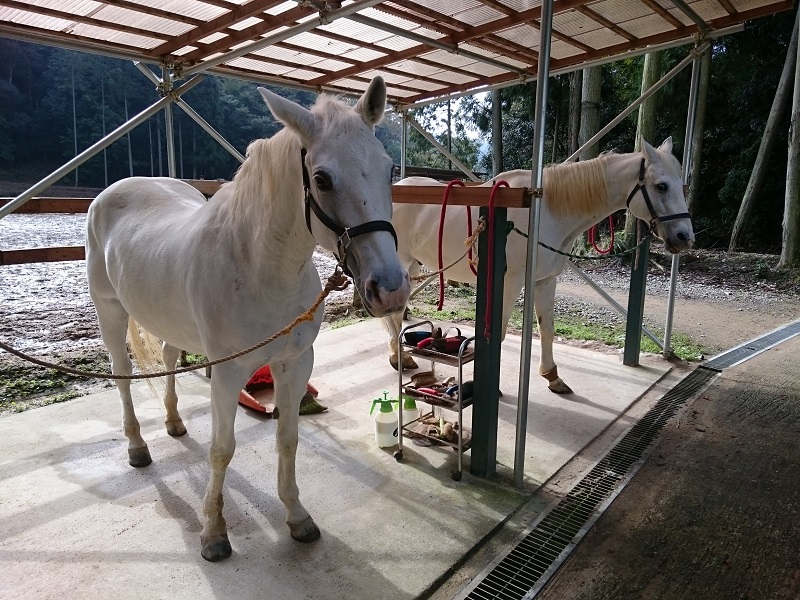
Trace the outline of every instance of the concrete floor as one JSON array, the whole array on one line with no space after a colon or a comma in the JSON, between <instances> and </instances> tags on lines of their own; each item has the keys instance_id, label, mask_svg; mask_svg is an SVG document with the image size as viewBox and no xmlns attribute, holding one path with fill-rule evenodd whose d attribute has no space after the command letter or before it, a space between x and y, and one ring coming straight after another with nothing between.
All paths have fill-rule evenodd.
<instances>
[{"instance_id":1,"label":"concrete floor","mask_svg":"<svg viewBox=\"0 0 800 600\"><path fill-rule=\"evenodd\" d=\"M457 459L452 450L405 444L405 459L400 463L374 443L370 403L386 389L395 396L398 376L387 364L385 330L373 320L319 334L312 382L320 391L320 401L330 407L327 413L301 418L297 473L302 500L322 531L321 540L305 546L290 538L283 507L276 495L276 463L272 455L275 421L242 407L236 421L237 450L226 477L225 513L234 555L222 563L210 564L199 556L201 504L209 470L206 455L210 435L209 382L197 374L180 376L181 411L189 433L181 438L171 439L164 430L161 404L145 383L134 384L137 412L155 462L145 469L129 468L115 389L0 419L0 598L29 599L254 599L402 599L426 595L446 581L455 564L462 564L514 515L524 511L534 491L589 445L599 452L636 419L626 412L673 367L659 357L646 357L637 369L621 366L621 356L556 345L556 357L562 377L576 392L568 397L551 394L538 376L531 383L524 489L511 487L520 338L510 336L503 345L497 477L491 482L468 475L469 453L465 455L465 477L458 483L450 478Z\"/></svg>"}]
</instances>

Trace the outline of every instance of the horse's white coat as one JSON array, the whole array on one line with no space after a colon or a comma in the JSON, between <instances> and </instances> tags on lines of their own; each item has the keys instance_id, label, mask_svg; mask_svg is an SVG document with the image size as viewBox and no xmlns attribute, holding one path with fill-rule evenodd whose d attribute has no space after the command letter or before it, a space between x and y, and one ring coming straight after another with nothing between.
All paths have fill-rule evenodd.
<instances>
[{"instance_id":1,"label":"horse's white coat","mask_svg":"<svg viewBox=\"0 0 800 600\"><path fill-rule=\"evenodd\" d=\"M310 111L267 90L260 90L274 116L286 127L272 138L251 143L247 159L233 180L209 201L188 184L165 178L130 178L111 185L92 203L87 220L87 267L90 292L98 313L101 334L110 354L114 374L129 374L133 370L126 348L126 327L129 316L164 342L163 357L168 368L174 366L181 348L216 359L249 347L278 331L311 306L322 288L311 257L316 244L335 251L337 238L312 216L312 236L304 220L301 145L307 149L306 162L313 192L322 208L332 219L349 228L371 220L390 220L392 211L390 179L392 162L373 133L384 112L386 91L383 79L375 78L355 107L323 95ZM313 367L313 343L321 326L322 307L313 318L267 346L235 360L215 366L211 386L213 433L210 449L211 474L204 500L205 523L201 536L203 557L216 561L232 553L222 512L224 475L235 448L233 429L239 392L257 368L270 363L275 382L275 403L281 413L276 434L279 458L278 495L287 508L287 519L293 538L311 542L320 532L300 500L294 474L299 405ZM354 238L348 263L363 299L375 316L381 316L403 309L410 289L407 272L399 263L391 233L379 231ZM147 466L151 458L134 413L129 381L117 381L123 407L123 425L129 441L129 461L134 466ZM186 431L177 410L173 376L169 378L165 401L168 433L179 436Z\"/></svg>"},{"instance_id":2,"label":"horse's white coat","mask_svg":"<svg viewBox=\"0 0 800 600\"><path fill-rule=\"evenodd\" d=\"M661 216L688 212L682 189L681 166L672 154L672 143L669 137L657 150L644 141L642 153L604 155L601 159L605 164L604 182L608 193L596 186L591 191L594 195L584 199L589 209L561 215L548 199L548 172L545 173L545 191L541 209L540 242L567 253L578 235L603 218L624 207L629 194L638 182L641 160L645 158L645 183L656 212ZM434 272L438 267L438 236L441 206L431 205L395 204L393 221L398 237L398 254L403 265L412 270L417 261ZM553 354L554 326L554 300L557 276L565 268L567 258L539 246L534 301L541 341L539 372L550 379L550 389L562 394L571 391L557 375ZM503 336L515 302L524 284L528 239L512 231L507 240L507 269L504 282L503 313ZM443 265L449 265L465 252L464 242L468 237L465 209L461 207L447 207L442 247ZM684 218L658 223L655 231L672 253L690 248L695 240L690 219ZM511 187L527 187L531 185L531 170L515 170L500 175L482 186L492 186L494 180L506 180ZM397 366L397 336L402 326L401 318L398 314L384 319L390 334L390 363ZM462 260L446 272L445 278L461 282L474 283L476 279L466 260ZM634 215L648 223L652 218L640 191L631 200L630 208ZM508 218L521 231L528 233L529 209L508 209ZM443 185L429 178L415 177L401 180L397 185ZM408 355L404 368L416 368L413 359ZM566 170L581 168L577 165L565 165L558 168ZM477 211L473 210L473 230L477 220Z\"/></svg>"}]
</instances>

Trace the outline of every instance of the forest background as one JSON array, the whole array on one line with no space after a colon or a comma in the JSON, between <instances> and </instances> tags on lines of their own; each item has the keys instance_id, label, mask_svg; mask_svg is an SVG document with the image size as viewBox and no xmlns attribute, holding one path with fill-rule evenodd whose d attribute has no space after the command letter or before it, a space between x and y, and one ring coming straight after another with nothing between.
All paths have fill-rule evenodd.
<instances>
[{"instance_id":1,"label":"forest background","mask_svg":"<svg viewBox=\"0 0 800 600\"><path fill-rule=\"evenodd\" d=\"M34 183L159 98L154 86L128 61L0 38L0 181ZM786 56L795 16L790 12L749 22L744 31L714 40L700 167L693 216L699 248L726 248L756 157ZM253 139L272 136L281 127L271 116L252 82L209 76L183 99L242 153ZM67 176L58 184L99 189L129 175L164 176L168 171L163 116L159 113ZM412 114L465 164L484 174L493 174L491 150L491 93L417 110ZM780 254L787 161L786 147L777 144L767 168L767 175L749 217L740 248L749 252ZM174 110L177 173L180 178L231 179L239 163L179 109ZM501 90L503 169L531 168L535 82ZM655 144L672 137L675 156L682 157L691 70L687 68L656 93ZM640 95L644 57L635 57L602 66L600 125L606 124ZM576 75L564 74L550 79L545 162L560 162L570 154L569 127L570 85ZM412 129L407 150L407 165L449 168L448 160ZM633 152L637 129L636 110L600 142L599 151ZM400 161L401 117L390 113L376 132L397 165ZM660 68L663 74L687 56L688 46L662 52ZM314 93L279 88L279 92L307 106L314 102ZM789 111L785 111L779 130L789 131Z\"/></svg>"}]
</instances>

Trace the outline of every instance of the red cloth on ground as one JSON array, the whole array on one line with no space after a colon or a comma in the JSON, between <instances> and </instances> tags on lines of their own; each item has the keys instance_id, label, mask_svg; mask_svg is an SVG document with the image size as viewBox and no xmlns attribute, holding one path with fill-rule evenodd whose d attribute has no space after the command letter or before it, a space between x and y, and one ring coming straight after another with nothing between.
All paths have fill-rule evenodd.
<instances>
[{"instance_id":1,"label":"red cloth on ground","mask_svg":"<svg viewBox=\"0 0 800 600\"><path fill-rule=\"evenodd\" d=\"M257 370L251 377L245 387L248 392L260 390L272 386L274 382L269 365L265 365ZM309 383L306 390L316 398L318 395L318 390Z\"/></svg>"}]
</instances>

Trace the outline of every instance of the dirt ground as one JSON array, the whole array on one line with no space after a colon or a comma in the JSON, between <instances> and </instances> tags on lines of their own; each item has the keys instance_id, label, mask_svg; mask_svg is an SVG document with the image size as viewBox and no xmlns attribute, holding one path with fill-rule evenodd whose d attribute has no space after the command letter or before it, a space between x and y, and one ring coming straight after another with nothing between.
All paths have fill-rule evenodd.
<instances>
[{"instance_id":1,"label":"dirt ground","mask_svg":"<svg viewBox=\"0 0 800 600\"><path fill-rule=\"evenodd\" d=\"M700 396L664 428L660 441L643 466L595 524L537 600L618 600L641 599L678 600L795 600L800 597L800 503L800 463L800 380L797 357L800 352L800 337L796 337L723 372Z\"/></svg>"}]
</instances>

